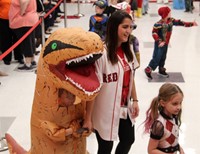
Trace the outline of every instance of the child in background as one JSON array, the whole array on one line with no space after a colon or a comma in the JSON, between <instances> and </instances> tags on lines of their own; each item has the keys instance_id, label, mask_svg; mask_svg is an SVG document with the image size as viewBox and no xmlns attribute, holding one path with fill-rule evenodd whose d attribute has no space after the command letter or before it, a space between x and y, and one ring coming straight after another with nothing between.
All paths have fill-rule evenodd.
<instances>
[{"instance_id":1,"label":"child in background","mask_svg":"<svg viewBox=\"0 0 200 154\"><path fill-rule=\"evenodd\" d=\"M101 38L103 41L105 38L106 30L107 20L108 22L108 17L103 14L103 13L107 6L107 2L104 0L99 0L95 2L94 1L95 9L96 14L91 16L89 22L89 31L91 31L97 33Z\"/></svg>"},{"instance_id":2,"label":"child in background","mask_svg":"<svg viewBox=\"0 0 200 154\"><path fill-rule=\"evenodd\" d=\"M149 2L148 0L143 0L142 7L142 15L144 15L148 14Z\"/></svg>"},{"instance_id":3,"label":"child in background","mask_svg":"<svg viewBox=\"0 0 200 154\"><path fill-rule=\"evenodd\" d=\"M117 3L118 4L113 5L112 3L111 5L112 7L118 10L121 10L126 11L130 16L131 14L131 16L134 20L134 14L132 10L131 11L131 6L129 0L118 0Z\"/></svg>"},{"instance_id":4,"label":"child in background","mask_svg":"<svg viewBox=\"0 0 200 154\"><path fill-rule=\"evenodd\" d=\"M168 77L170 76L166 73L166 69L164 67L167 54L168 46L172 32L173 26L181 26L188 27L197 26L197 24L194 20L194 22L186 22L172 18L171 15L171 11L169 7L166 6L164 7L159 8L158 13L161 17L161 19L157 22L155 23L152 31L152 35L155 41L154 46L153 56L147 67L144 69L146 76L150 79L152 79L151 72L155 70L158 66L159 67L159 71L158 74L163 77Z\"/></svg>"},{"instance_id":5,"label":"child in background","mask_svg":"<svg viewBox=\"0 0 200 154\"><path fill-rule=\"evenodd\" d=\"M152 101L149 109L147 110L146 115L146 119L144 123L145 133L150 133L150 137L148 147L148 152L149 154L154 153L160 153L165 154L169 153L172 154L176 154L178 150L180 154L184 154L184 152L178 142L179 132L179 128L181 124L181 115L182 109L183 93L182 91L176 84L166 83L160 87L158 96L155 97Z\"/></svg>"},{"instance_id":6,"label":"child in background","mask_svg":"<svg viewBox=\"0 0 200 154\"><path fill-rule=\"evenodd\" d=\"M138 63L138 67L137 65L136 69L140 67L140 54L139 45L139 41L136 36L135 36L132 34L131 33L129 40L129 41L133 48L134 53L136 57ZM134 24L133 29L133 30L136 29L137 25Z\"/></svg>"}]
</instances>

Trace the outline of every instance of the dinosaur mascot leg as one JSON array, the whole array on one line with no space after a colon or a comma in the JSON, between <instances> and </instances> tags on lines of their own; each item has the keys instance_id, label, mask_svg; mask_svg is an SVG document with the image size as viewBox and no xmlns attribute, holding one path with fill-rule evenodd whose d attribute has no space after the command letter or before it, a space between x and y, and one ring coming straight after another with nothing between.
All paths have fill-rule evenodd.
<instances>
[{"instance_id":1,"label":"dinosaur mascot leg","mask_svg":"<svg viewBox=\"0 0 200 154\"><path fill-rule=\"evenodd\" d=\"M41 52L38 64L35 90L32 108L31 121L31 148L28 152L21 147L10 135L6 134L7 141L10 149L10 153L17 154L22 154L26 153L35 154L86 154L86 137L91 133L81 127L84 119L86 106L86 101L92 101L97 95L101 85L96 75L94 62L102 55L103 48L103 44L99 36L92 32L87 32L80 28L63 28L52 33L46 42Z\"/></svg>"}]
</instances>

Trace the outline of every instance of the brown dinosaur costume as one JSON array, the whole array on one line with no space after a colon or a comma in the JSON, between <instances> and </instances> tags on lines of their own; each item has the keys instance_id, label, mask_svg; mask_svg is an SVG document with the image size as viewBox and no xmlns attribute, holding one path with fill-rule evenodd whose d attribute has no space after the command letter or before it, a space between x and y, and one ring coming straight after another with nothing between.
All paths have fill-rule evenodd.
<instances>
[{"instance_id":1,"label":"brown dinosaur costume","mask_svg":"<svg viewBox=\"0 0 200 154\"><path fill-rule=\"evenodd\" d=\"M92 32L87 32L79 28L63 28L54 32L47 40L42 50L38 64L36 84L33 104L32 108L31 125L31 148L28 152L18 145L10 135L6 134L6 138L9 146L10 153L17 154L27 153L36 154L82 154L86 153L86 136L90 133L86 133L83 128L80 127L85 114L86 101L90 101L94 99L100 88L100 84L95 73L94 61L100 57L103 49L103 44L99 36Z\"/></svg>"}]
</instances>

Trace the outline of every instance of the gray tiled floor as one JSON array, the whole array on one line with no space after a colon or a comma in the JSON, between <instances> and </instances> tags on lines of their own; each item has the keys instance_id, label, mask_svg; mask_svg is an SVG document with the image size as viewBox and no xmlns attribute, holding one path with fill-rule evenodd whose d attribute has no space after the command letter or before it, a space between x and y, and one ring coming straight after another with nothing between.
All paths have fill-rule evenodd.
<instances>
[{"instance_id":1,"label":"gray tiled floor","mask_svg":"<svg viewBox=\"0 0 200 154\"><path fill-rule=\"evenodd\" d=\"M152 73L152 75L153 79L151 80L147 80L150 82L185 82L183 77L181 73L179 72L168 72L169 76L168 78L163 77L157 73Z\"/></svg>"},{"instance_id":2,"label":"gray tiled floor","mask_svg":"<svg viewBox=\"0 0 200 154\"><path fill-rule=\"evenodd\" d=\"M8 130L10 128L16 117L0 117L0 138L4 136L4 135Z\"/></svg>"}]
</instances>

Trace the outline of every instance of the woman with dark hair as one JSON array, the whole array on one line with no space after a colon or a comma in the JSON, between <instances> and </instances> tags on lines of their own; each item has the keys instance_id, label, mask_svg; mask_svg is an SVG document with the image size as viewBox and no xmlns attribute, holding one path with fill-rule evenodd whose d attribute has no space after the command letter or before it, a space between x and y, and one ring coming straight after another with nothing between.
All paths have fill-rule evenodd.
<instances>
[{"instance_id":1,"label":"woman with dark hair","mask_svg":"<svg viewBox=\"0 0 200 154\"><path fill-rule=\"evenodd\" d=\"M135 85L134 78L134 59L132 50L130 49L129 38L133 28L132 19L130 15L124 11L115 11L110 17L108 21L105 42L105 48L102 57L96 62L97 72L99 78L102 84L99 94L94 101L92 116L92 124L95 131L96 136L98 143L98 154L110 154L112 150L113 146L113 142L119 138L119 143L116 149L115 154L127 154L135 140L134 125L134 119L139 115L139 109Z\"/></svg>"}]
</instances>

